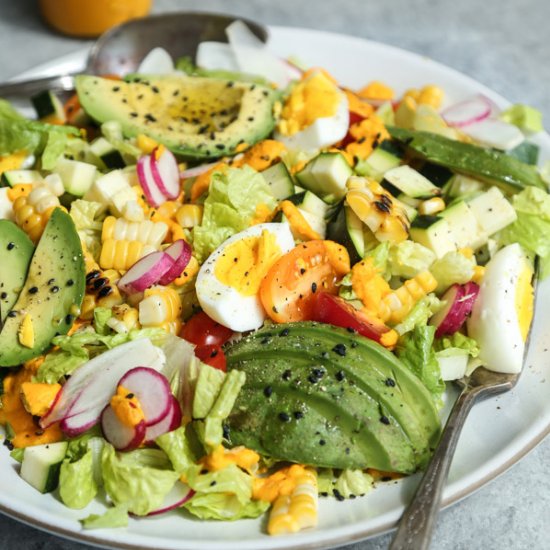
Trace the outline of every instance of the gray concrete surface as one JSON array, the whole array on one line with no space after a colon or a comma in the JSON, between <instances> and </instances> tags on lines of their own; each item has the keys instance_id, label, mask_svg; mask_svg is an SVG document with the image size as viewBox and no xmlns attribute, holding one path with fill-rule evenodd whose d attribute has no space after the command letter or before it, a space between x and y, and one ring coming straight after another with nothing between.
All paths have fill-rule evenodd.
<instances>
[{"instance_id":1,"label":"gray concrete surface","mask_svg":"<svg viewBox=\"0 0 550 550\"><path fill-rule=\"evenodd\" d=\"M384 42L426 55L467 74L512 100L532 104L544 113L547 129L550 125L550 50L548 43L549 0L460 0L387 0L380 2L364 0L231 0L203 0L199 1L155 0L154 12L188 9L223 12L251 17L268 24L308 27L345 33ZM432 546L435 550L550 549L550 440L547 439L528 456L499 478L466 499L441 513ZM0 0L0 81L38 64L83 47L87 42L63 37L50 32L38 19L35 0ZM7 550L83 550L90 547L58 538L23 525L4 516L0 516L0 548ZM380 550L388 547L390 536L385 535L346 547L346 550Z\"/></svg>"}]
</instances>

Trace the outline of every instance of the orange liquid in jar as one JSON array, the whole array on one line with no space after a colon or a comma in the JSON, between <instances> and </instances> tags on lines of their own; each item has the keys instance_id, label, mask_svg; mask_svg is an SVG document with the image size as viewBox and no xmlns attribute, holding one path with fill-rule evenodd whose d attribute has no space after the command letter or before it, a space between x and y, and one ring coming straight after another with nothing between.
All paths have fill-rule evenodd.
<instances>
[{"instance_id":1,"label":"orange liquid in jar","mask_svg":"<svg viewBox=\"0 0 550 550\"><path fill-rule=\"evenodd\" d=\"M40 8L45 21L56 30L68 35L83 37L95 37L112 27L134 18L142 17L148 14L153 0L39 0Z\"/></svg>"}]
</instances>

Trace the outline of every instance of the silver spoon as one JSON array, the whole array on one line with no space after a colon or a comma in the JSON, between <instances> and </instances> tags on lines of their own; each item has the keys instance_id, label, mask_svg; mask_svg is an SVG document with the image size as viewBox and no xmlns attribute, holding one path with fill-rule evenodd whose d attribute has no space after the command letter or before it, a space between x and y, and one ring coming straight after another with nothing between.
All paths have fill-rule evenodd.
<instances>
[{"instance_id":1,"label":"silver spoon","mask_svg":"<svg viewBox=\"0 0 550 550\"><path fill-rule=\"evenodd\" d=\"M132 20L111 29L99 37L90 50L86 66L83 72L89 74L117 74L122 75L136 70L143 58L155 47L162 47L174 57L189 56L194 60L198 44L203 41L213 41L226 42L225 28L237 19L241 19L260 40L267 42L268 32L265 26L243 18L211 13L191 12L174 12ZM0 84L0 97L30 96L46 89L54 91L65 91L74 89L74 74L70 74L16 81Z\"/></svg>"},{"instance_id":2,"label":"silver spoon","mask_svg":"<svg viewBox=\"0 0 550 550\"><path fill-rule=\"evenodd\" d=\"M479 367L469 376L456 381L462 390L450 413L436 450L424 474L412 500L404 511L388 550L428 550L439 510L443 492L452 460L462 428L473 405L481 399L509 391L517 384L520 374L501 374ZM534 285L535 299L538 271L538 261L535 265ZM527 353L530 338L527 338L525 349Z\"/></svg>"}]
</instances>

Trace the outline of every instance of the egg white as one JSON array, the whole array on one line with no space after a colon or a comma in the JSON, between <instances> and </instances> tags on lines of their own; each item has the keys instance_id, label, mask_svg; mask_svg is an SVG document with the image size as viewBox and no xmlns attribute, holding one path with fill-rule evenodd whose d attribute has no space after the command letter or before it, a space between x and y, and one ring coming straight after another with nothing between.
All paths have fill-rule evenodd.
<instances>
[{"instance_id":1,"label":"egg white","mask_svg":"<svg viewBox=\"0 0 550 550\"><path fill-rule=\"evenodd\" d=\"M338 90L339 102L335 114L328 117L319 117L309 126L302 130L291 135L284 135L275 131L275 138L285 144L286 147L291 150L309 150L318 149L332 145L343 139L347 134L349 126L349 110L347 96L342 92Z\"/></svg>"},{"instance_id":2,"label":"egg white","mask_svg":"<svg viewBox=\"0 0 550 550\"><path fill-rule=\"evenodd\" d=\"M515 306L516 290L519 277L523 270L530 268L519 244L511 244L498 251L488 263L472 313L467 323L468 335L475 339L480 347L480 358L486 368L493 371L503 373L519 373L522 369L525 344L521 334L519 321Z\"/></svg>"},{"instance_id":3,"label":"egg white","mask_svg":"<svg viewBox=\"0 0 550 550\"><path fill-rule=\"evenodd\" d=\"M250 227L228 239L211 254L201 267L197 276L196 287L197 298L203 310L213 319L219 323L235 331L242 332L256 329L260 327L266 318L266 314L258 295L244 296L236 289L221 282L215 275L215 265L228 246L237 241L251 237L259 237L265 229L275 236L277 243L283 254L291 250L294 246L294 241L288 224L270 223L265 223Z\"/></svg>"}]
</instances>

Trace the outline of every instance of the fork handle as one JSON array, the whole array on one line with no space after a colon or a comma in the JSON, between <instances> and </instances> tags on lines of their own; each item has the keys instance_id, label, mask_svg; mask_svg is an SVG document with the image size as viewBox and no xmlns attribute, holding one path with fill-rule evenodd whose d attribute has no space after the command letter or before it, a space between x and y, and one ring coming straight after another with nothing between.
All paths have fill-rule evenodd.
<instances>
[{"instance_id":1,"label":"fork handle","mask_svg":"<svg viewBox=\"0 0 550 550\"><path fill-rule=\"evenodd\" d=\"M467 416L478 396L478 392L466 387L459 396L450 414L438 446L420 483L412 500L406 509L400 521L399 526L390 545L388 550L425 550L429 548L433 530L440 505L443 490L459 437Z\"/></svg>"},{"instance_id":2,"label":"fork handle","mask_svg":"<svg viewBox=\"0 0 550 550\"><path fill-rule=\"evenodd\" d=\"M27 97L44 90L59 91L74 90L74 75L62 75L60 76L53 76L9 82L4 83L0 83L0 97L5 97L22 96Z\"/></svg>"}]
</instances>

